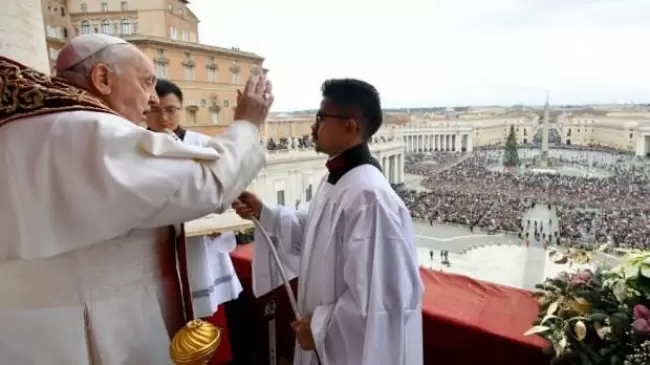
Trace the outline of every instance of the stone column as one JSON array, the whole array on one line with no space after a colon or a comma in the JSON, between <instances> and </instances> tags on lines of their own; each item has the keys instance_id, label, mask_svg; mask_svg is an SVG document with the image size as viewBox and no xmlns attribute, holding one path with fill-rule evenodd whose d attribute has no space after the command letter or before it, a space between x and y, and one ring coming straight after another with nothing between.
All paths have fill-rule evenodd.
<instances>
[{"instance_id":1,"label":"stone column","mask_svg":"<svg viewBox=\"0 0 650 365\"><path fill-rule=\"evenodd\" d=\"M646 136L644 134L638 133L637 141L636 146L636 156L638 156L645 157L646 151L645 142L645 138Z\"/></svg>"},{"instance_id":2,"label":"stone column","mask_svg":"<svg viewBox=\"0 0 650 365\"><path fill-rule=\"evenodd\" d=\"M45 31L41 5L41 0L14 0L3 2L0 14L0 55L11 59L33 68L39 71L50 75L50 67L45 37Z\"/></svg>"},{"instance_id":3,"label":"stone column","mask_svg":"<svg viewBox=\"0 0 650 365\"><path fill-rule=\"evenodd\" d=\"M467 152L472 152L473 150L472 133L468 134L467 145Z\"/></svg>"},{"instance_id":4,"label":"stone column","mask_svg":"<svg viewBox=\"0 0 650 365\"><path fill-rule=\"evenodd\" d=\"M404 183L404 155L405 154L401 153L397 156L397 162L398 160L397 167L397 183L400 184Z\"/></svg>"}]
</instances>

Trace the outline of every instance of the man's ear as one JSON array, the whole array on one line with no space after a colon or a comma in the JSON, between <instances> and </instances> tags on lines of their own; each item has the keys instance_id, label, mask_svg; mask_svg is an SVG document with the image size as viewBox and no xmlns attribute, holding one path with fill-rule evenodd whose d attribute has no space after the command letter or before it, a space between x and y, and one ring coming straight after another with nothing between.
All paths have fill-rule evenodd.
<instances>
[{"instance_id":1,"label":"man's ear","mask_svg":"<svg viewBox=\"0 0 650 365\"><path fill-rule=\"evenodd\" d=\"M111 94L111 87L109 81L109 77L111 72L108 66L102 63L98 63L92 67L89 77L89 84L95 91L101 95L105 96Z\"/></svg>"}]
</instances>

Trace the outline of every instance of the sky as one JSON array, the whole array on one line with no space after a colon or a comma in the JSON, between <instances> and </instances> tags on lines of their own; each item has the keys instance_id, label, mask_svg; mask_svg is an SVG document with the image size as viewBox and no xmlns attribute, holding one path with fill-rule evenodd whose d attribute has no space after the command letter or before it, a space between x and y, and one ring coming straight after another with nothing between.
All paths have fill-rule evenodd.
<instances>
[{"instance_id":1,"label":"sky","mask_svg":"<svg viewBox=\"0 0 650 365\"><path fill-rule=\"evenodd\" d=\"M262 55L274 86L275 102L273 111L316 109L321 101L320 86L327 78L353 77L370 82L379 90L384 108L484 105L543 104L546 92L550 92L551 104L634 103L650 103L650 0L313 0L191 0L190 7L200 18L199 36L202 43L226 47L235 47Z\"/></svg>"}]
</instances>

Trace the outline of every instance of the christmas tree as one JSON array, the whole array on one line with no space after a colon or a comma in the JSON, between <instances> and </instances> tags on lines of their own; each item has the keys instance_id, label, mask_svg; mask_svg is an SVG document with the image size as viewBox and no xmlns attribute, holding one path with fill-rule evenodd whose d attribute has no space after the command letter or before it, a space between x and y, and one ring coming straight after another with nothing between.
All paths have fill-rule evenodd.
<instances>
[{"instance_id":1,"label":"christmas tree","mask_svg":"<svg viewBox=\"0 0 650 365\"><path fill-rule=\"evenodd\" d=\"M506 167L517 167L520 163L518 154L517 143L515 133L514 125L510 125L510 129L505 145L505 149L503 157L503 165Z\"/></svg>"}]
</instances>

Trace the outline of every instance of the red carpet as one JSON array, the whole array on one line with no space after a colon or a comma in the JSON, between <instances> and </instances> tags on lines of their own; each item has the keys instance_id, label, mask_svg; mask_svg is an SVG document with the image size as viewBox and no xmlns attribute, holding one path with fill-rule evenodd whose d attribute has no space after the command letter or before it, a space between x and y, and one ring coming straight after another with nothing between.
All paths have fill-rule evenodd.
<instances>
[{"instance_id":1,"label":"red carpet","mask_svg":"<svg viewBox=\"0 0 650 365\"><path fill-rule=\"evenodd\" d=\"M423 305L423 319L425 364L448 365L487 364L537 365L548 364L548 360L542 355L541 350L546 344L540 337L528 337L522 336L537 316L537 302L527 291L501 286L456 275L436 272L422 268L421 275L425 288L425 295ZM292 316L284 290L275 290L274 295L277 301L278 314L276 319L277 323L278 351L280 355L291 358L294 340L289 326ZM232 255L234 264L247 296L251 296L251 273L252 245L241 245ZM258 331L267 331L261 313L250 316L256 318ZM264 298L257 299L258 312L264 306L260 303ZM265 346L265 341L258 341L256 346L261 347Z\"/></svg>"}]
</instances>

